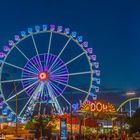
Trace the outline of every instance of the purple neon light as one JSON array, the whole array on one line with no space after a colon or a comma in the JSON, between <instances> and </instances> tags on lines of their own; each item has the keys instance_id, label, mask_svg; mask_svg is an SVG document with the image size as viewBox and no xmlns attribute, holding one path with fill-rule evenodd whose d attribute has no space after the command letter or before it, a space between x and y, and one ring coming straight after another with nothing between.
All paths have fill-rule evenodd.
<instances>
[{"instance_id":1,"label":"purple neon light","mask_svg":"<svg viewBox=\"0 0 140 140\"><path fill-rule=\"evenodd\" d=\"M64 29L63 28L62 26L58 26L57 29L58 32L60 32Z\"/></svg>"},{"instance_id":2,"label":"purple neon light","mask_svg":"<svg viewBox=\"0 0 140 140\"><path fill-rule=\"evenodd\" d=\"M44 70L46 70L45 65L46 67L45 62L43 66ZM46 55L44 55L44 63L46 59Z\"/></svg>"},{"instance_id":3,"label":"purple neon light","mask_svg":"<svg viewBox=\"0 0 140 140\"><path fill-rule=\"evenodd\" d=\"M93 55L90 55L91 60L96 61L96 55L92 54Z\"/></svg>"},{"instance_id":4,"label":"purple neon light","mask_svg":"<svg viewBox=\"0 0 140 140\"><path fill-rule=\"evenodd\" d=\"M38 54L37 59L38 57L39 66L41 69L42 72L43 70L43 65L42 67L40 56Z\"/></svg>"},{"instance_id":5,"label":"purple neon light","mask_svg":"<svg viewBox=\"0 0 140 140\"><path fill-rule=\"evenodd\" d=\"M88 43L89 42L85 41L81 44L84 48L87 48L88 47Z\"/></svg>"},{"instance_id":6,"label":"purple neon light","mask_svg":"<svg viewBox=\"0 0 140 140\"><path fill-rule=\"evenodd\" d=\"M0 53L0 58L4 58L5 57L5 53L1 52Z\"/></svg>"},{"instance_id":7,"label":"purple neon light","mask_svg":"<svg viewBox=\"0 0 140 140\"><path fill-rule=\"evenodd\" d=\"M52 90L54 95L57 96L59 95L57 94L63 90L60 90L59 92L58 88L55 87L53 83L49 83L49 85L51 89Z\"/></svg>"},{"instance_id":8,"label":"purple neon light","mask_svg":"<svg viewBox=\"0 0 140 140\"><path fill-rule=\"evenodd\" d=\"M15 35L14 37L15 41L21 40L20 39L19 35Z\"/></svg>"},{"instance_id":9,"label":"purple neon light","mask_svg":"<svg viewBox=\"0 0 140 140\"><path fill-rule=\"evenodd\" d=\"M94 53L93 52L93 48L87 48L86 51L90 54Z\"/></svg>"},{"instance_id":10,"label":"purple neon light","mask_svg":"<svg viewBox=\"0 0 140 140\"><path fill-rule=\"evenodd\" d=\"M55 30L55 25L53 24L50 25L50 30L53 31Z\"/></svg>"},{"instance_id":11,"label":"purple neon light","mask_svg":"<svg viewBox=\"0 0 140 140\"><path fill-rule=\"evenodd\" d=\"M61 59L54 55L50 54L49 55L45 53L36 56L30 59L26 64L23 71L22 72L22 78L32 78L30 79L22 81L23 88L26 88L32 84L39 80L36 84L26 90L26 93L31 96L34 92L41 82L44 82L43 91L41 92L39 91L36 96L40 99L43 100L48 100L50 99L49 94L49 90L51 90L51 94L52 94L56 97L63 93L66 87L67 86L64 86L68 84L68 70L64 63ZM49 76L49 77L46 81L42 81L38 76L41 72L47 72ZM51 72L60 67L61 66L61 68L60 69L53 73ZM60 84L54 81L57 81L62 83L65 85ZM30 73L25 70L29 70L33 73ZM50 68L53 63L53 65L51 69ZM54 64L54 62L57 59L57 60ZM33 78L37 78L35 79L31 79Z\"/></svg>"},{"instance_id":12,"label":"purple neon light","mask_svg":"<svg viewBox=\"0 0 140 140\"><path fill-rule=\"evenodd\" d=\"M39 71L42 71L42 68L40 63L39 62L40 60L38 56L36 57L35 58L35 64L37 64L37 67Z\"/></svg>"},{"instance_id":13,"label":"purple neon light","mask_svg":"<svg viewBox=\"0 0 140 140\"><path fill-rule=\"evenodd\" d=\"M14 43L14 41L13 40L9 40L8 42L11 47Z\"/></svg>"},{"instance_id":14,"label":"purple neon light","mask_svg":"<svg viewBox=\"0 0 140 140\"><path fill-rule=\"evenodd\" d=\"M32 94L39 84L39 83L36 84L31 87L32 88L27 89L27 91L31 96Z\"/></svg>"},{"instance_id":15,"label":"purple neon light","mask_svg":"<svg viewBox=\"0 0 140 140\"><path fill-rule=\"evenodd\" d=\"M3 48L4 51L7 52L10 50L10 47L5 45Z\"/></svg>"},{"instance_id":16,"label":"purple neon light","mask_svg":"<svg viewBox=\"0 0 140 140\"><path fill-rule=\"evenodd\" d=\"M36 68L35 70L35 66L34 68L33 66L28 64L28 68L32 71L35 71L37 73L38 72Z\"/></svg>"},{"instance_id":17,"label":"purple neon light","mask_svg":"<svg viewBox=\"0 0 140 140\"><path fill-rule=\"evenodd\" d=\"M64 63L57 61L59 62L57 62L52 66L50 71L54 71L56 67L64 65L62 64Z\"/></svg>"}]
</instances>

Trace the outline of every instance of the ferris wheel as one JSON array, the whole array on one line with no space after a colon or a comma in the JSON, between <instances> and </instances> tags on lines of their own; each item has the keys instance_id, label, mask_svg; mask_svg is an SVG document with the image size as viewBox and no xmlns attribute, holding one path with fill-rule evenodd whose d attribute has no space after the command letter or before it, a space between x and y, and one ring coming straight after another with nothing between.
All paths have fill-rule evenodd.
<instances>
[{"instance_id":1,"label":"ferris wheel","mask_svg":"<svg viewBox=\"0 0 140 140\"><path fill-rule=\"evenodd\" d=\"M100 71L98 70L99 64L96 60L96 56L93 52L93 48L88 47L88 42L83 40L83 36L77 36L77 33L74 31L71 32L69 28L65 28L51 24L51 25L36 26L33 28L28 28L27 31L22 31L19 35L15 35L13 40L8 41L9 45L5 45L0 53L0 62L1 67L0 72L0 84L1 96L3 99L1 104L3 103L5 104L3 110L5 109L9 110L8 114L12 117L16 112L15 105L16 107L16 100L18 100L18 116L21 117L33 112L34 108L37 103L42 103L51 104L57 114L64 114L66 107L70 107L74 103L79 101L83 102L91 97L95 99L96 98L96 94L99 90L98 84L100 84Z\"/></svg>"}]
</instances>

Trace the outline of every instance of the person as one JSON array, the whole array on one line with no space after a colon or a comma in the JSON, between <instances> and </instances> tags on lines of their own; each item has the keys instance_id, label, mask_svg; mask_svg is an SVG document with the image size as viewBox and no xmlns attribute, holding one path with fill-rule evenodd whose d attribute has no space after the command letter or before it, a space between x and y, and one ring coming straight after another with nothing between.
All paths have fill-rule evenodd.
<instances>
[{"instance_id":1,"label":"person","mask_svg":"<svg viewBox=\"0 0 140 140\"><path fill-rule=\"evenodd\" d=\"M127 136L125 132L125 130L121 135L121 140L126 140Z\"/></svg>"},{"instance_id":2,"label":"person","mask_svg":"<svg viewBox=\"0 0 140 140\"><path fill-rule=\"evenodd\" d=\"M132 134L132 140L136 140L135 135L136 134Z\"/></svg>"},{"instance_id":3,"label":"person","mask_svg":"<svg viewBox=\"0 0 140 140\"><path fill-rule=\"evenodd\" d=\"M40 131L41 130L37 129L35 134L35 138L38 139L39 139L40 135Z\"/></svg>"},{"instance_id":4,"label":"person","mask_svg":"<svg viewBox=\"0 0 140 140\"><path fill-rule=\"evenodd\" d=\"M47 140L50 140L52 136L52 131L51 127L47 128L46 130L47 134L46 132Z\"/></svg>"}]
</instances>

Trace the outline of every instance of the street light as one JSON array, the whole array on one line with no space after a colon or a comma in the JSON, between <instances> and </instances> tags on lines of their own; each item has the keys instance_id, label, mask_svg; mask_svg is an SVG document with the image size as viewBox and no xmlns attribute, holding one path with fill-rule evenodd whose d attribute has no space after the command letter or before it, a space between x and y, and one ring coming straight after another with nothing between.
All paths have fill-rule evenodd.
<instances>
[{"instance_id":1,"label":"street light","mask_svg":"<svg viewBox=\"0 0 140 140\"><path fill-rule=\"evenodd\" d=\"M136 93L134 92L127 92L126 95L128 97L132 97L136 95Z\"/></svg>"}]
</instances>

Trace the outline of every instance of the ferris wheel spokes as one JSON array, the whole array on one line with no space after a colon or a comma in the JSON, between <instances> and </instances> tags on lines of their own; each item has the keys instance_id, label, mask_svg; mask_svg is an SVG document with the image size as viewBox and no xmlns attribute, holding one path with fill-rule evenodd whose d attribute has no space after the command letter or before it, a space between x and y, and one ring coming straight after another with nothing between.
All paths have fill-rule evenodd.
<instances>
[{"instance_id":1,"label":"ferris wheel spokes","mask_svg":"<svg viewBox=\"0 0 140 140\"><path fill-rule=\"evenodd\" d=\"M59 103L58 103L57 99L54 95L53 90L49 83L47 83L48 92L51 99L52 100L55 107L59 114L63 114L62 108L61 108Z\"/></svg>"},{"instance_id":2,"label":"ferris wheel spokes","mask_svg":"<svg viewBox=\"0 0 140 140\"><path fill-rule=\"evenodd\" d=\"M60 95L69 105L70 107L71 105L69 101L68 103L68 101L61 93Z\"/></svg>"},{"instance_id":3,"label":"ferris wheel spokes","mask_svg":"<svg viewBox=\"0 0 140 140\"><path fill-rule=\"evenodd\" d=\"M55 63L61 55L71 40L73 38L70 37L67 41L65 45L64 46L61 51L56 58L48 70L49 71L50 69L50 72L52 68L53 70L53 65L54 67Z\"/></svg>"},{"instance_id":4,"label":"ferris wheel spokes","mask_svg":"<svg viewBox=\"0 0 140 140\"><path fill-rule=\"evenodd\" d=\"M9 94L7 98L9 98L15 91L15 89L13 89L10 94ZM16 90L17 88L19 85L19 84L17 85L15 85Z\"/></svg>"},{"instance_id":5,"label":"ferris wheel spokes","mask_svg":"<svg viewBox=\"0 0 140 140\"><path fill-rule=\"evenodd\" d=\"M18 46L14 44L14 46L25 58L29 61L31 60L25 55L21 49L20 50ZM32 66L39 72L35 65L31 62Z\"/></svg>"},{"instance_id":6,"label":"ferris wheel spokes","mask_svg":"<svg viewBox=\"0 0 140 140\"><path fill-rule=\"evenodd\" d=\"M31 63L32 64L32 63L37 66L36 67L37 67L38 71L39 72L43 70L43 68L42 68L42 64L41 64L40 56L37 55L38 56L31 59L31 61L28 61L28 63ZM30 64L29 65L30 66ZM33 61L33 62L32 61Z\"/></svg>"},{"instance_id":7,"label":"ferris wheel spokes","mask_svg":"<svg viewBox=\"0 0 140 140\"><path fill-rule=\"evenodd\" d=\"M30 97L29 99L19 114L20 117L21 115L26 108L28 104L29 104L31 100L33 100L35 101L33 102L37 101L35 97L38 97L34 95L36 95L37 94L40 87L40 83L37 88L36 86L36 88L33 93ZM33 98L34 96L34 99Z\"/></svg>"},{"instance_id":8,"label":"ferris wheel spokes","mask_svg":"<svg viewBox=\"0 0 140 140\"><path fill-rule=\"evenodd\" d=\"M35 49L36 53L38 57L38 59L40 66L40 67L43 72L43 68L41 62L39 53L37 47L35 40L32 34L31 36Z\"/></svg>"},{"instance_id":9,"label":"ferris wheel spokes","mask_svg":"<svg viewBox=\"0 0 140 140\"><path fill-rule=\"evenodd\" d=\"M90 93L86 91L76 87L72 86L68 84L65 84L57 80L54 81L56 82L67 87L74 89L78 91L80 91L84 93L88 94Z\"/></svg>"},{"instance_id":10,"label":"ferris wheel spokes","mask_svg":"<svg viewBox=\"0 0 140 140\"><path fill-rule=\"evenodd\" d=\"M34 89L36 89L36 87L40 84L38 83L34 85L30 88L26 90L26 94L27 92L29 97L34 91ZM29 83L28 84L29 86ZM31 82L31 84L32 84L32 83Z\"/></svg>"},{"instance_id":11,"label":"ferris wheel spokes","mask_svg":"<svg viewBox=\"0 0 140 140\"><path fill-rule=\"evenodd\" d=\"M74 73L62 74L57 75L57 74L56 72L55 76L61 76L59 77L64 76L68 76L79 75L88 74L92 74L92 72L90 71L86 71L84 72L78 72Z\"/></svg>"},{"instance_id":12,"label":"ferris wheel spokes","mask_svg":"<svg viewBox=\"0 0 140 140\"><path fill-rule=\"evenodd\" d=\"M57 90L58 93L59 93L58 89L61 91L61 89L58 86L56 87L56 85L54 83L50 81L51 86L56 90ZM70 105L71 105L70 102L61 93L60 95ZM59 88L57 89L57 88Z\"/></svg>"},{"instance_id":13,"label":"ferris wheel spokes","mask_svg":"<svg viewBox=\"0 0 140 140\"><path fill-rule=\"evenodd\" d=\"M1 83L4 83L15 82L27 80L34 80L39 78L35 77L33 78L26 78L20 79L8 80L1 81Z\"/></svg>"},{"instance_id":14,"label":"ferris wheel spokes","mask_svg":"<svg viewBox=\"0 0 140 140\"><path fill-rule=\"evenodd\" d=\"M24 51L20 51L22 50L18 48L17 45L14 44L14 47L26 58L29 62L29 58L22 52Z\"/></svg>"},{"instance_id":15,"label":"ferris wheel spokes","mask_svg":"<svg viewBox=\"0 0 140 140\"><path fill-rule=\"evenodd\" d=\"M18 98L18 101L21 100L29 99L29 97L26 97L22 98ZM17 100L15 99L11 100L8 102L12 102Z\"/></svg>"},{"instance_id":16,"label":"ferris wheel spokes","mask_svg":"<svg viewBox=\"0 0 140 140\"><path fill-rule=\"evenodd\" d=\"M56 85L53 83L55 82L49 81L49 83L52 89L57 90L55 91L58 91L53 93L59 94L62 92L62 89L61 89ZM54 95L55 95L56 94L54 94Z\"/></svg>"},{"instance_id":17,"label":"ferris wheel spokes","mask_svg":"<svg viewBox=\"0 0 140 140\"><path fill-rule=\"evenodd\" d=\"M51 30L50 35L48 47L47 54L46 66L48 69L48 65L47 67L49 59L50 50L52 39L52 32Z\"/></svg>"},{"instance_id":18,"label":"ferris wheel spokes","mask_svg":"<svg viewBox=\"0 0 140 140\"><path fill-rule=\"evenodd\" d=\"M1 59L0 61L3 62L5 64L10 66L21 70L24 71L31 73L35 75L37 75L37 74L31 71L27 70L23 68L10 63L2 61Z\"/></svg>"},{"instance_id":19,"label":"ferris wheel spokes","mask_svg":"<svg viewBox=\"0 0 140 140\"><path fill-rule=\"evenodd\" d=\"M67 82L65 78L58 77L55 77L55 79L52 78L49 80L56 81L54 80L59 81L64 83L68 83Z\"/></svg>"},{"instance_id":20,"label":"ferris wheel spokes","mask_svg":"<svg viewBox=\"0 0 140 140\"><path fill-rule=\"evenodd\" d=\"M39 80L37 81L23 89L24 90L19 91L18 93L7 99L6 98L6 102L12 99L17 96L31 87L39 82Z\"/></svg>"},{"instance_id":21,"label":"ferris wheel spokes","mask_svg":"<svg viewBox=\"0 0 140 140\"><path fill-rule=\"evenodd\" d=\"M67 62L63 65L59 67L50 73L52 74L60 69L65 66L69 64L77 59L83 55L87 53L85 52L84 52L80 54Z\"/></svg>"},{"instance_id":22,"label":"ferris wheel spokes","mask_svg":"<svg viewBox=\"0 0 140 140\"><path fill-rule=\"evenodd\" d=\"M80 54L69 61L64 64L67 65L74 61L83 55L87 53L85 52L84 52Z\"/></svg>"},{"instance_id":23,"label":"ferris wheel spokes","mask_svg":"<svg viewBox=\"0 0 140 140\"><path fill-rule=\"evenodd\" d=\"M49 70L51 71L53 71L53 68L54 70L56 66L56 68L62 65L62 63L58 61L53 65L54 66L50 69L47 71L49 72ZM56 59L55 58L55 60L56 60Z\"/></svg>"},{"instance_id":24,"label":"ferris wheel spokes","mask_svg":"<svg viewBox=\"0 0 140 140\"><path fill-rule=\"evenodd\" d=\"M44 92L43 94L44 84L42 81L40 84L40 91L38 95L40 98L41 99L42 99Z\"/></svg>"},{"instance_id":25,"label":"ferris wheel spokes","mask_svg":"<svg viewBox=\"0 0 140 140\"><path fill-rule=\"evenodd\" d=\"M50 37L49 41L48 50L47 54L49 55L50 54L50 50L52 39L52 32L50 32Z\"/></svg>"}]
</instances>

